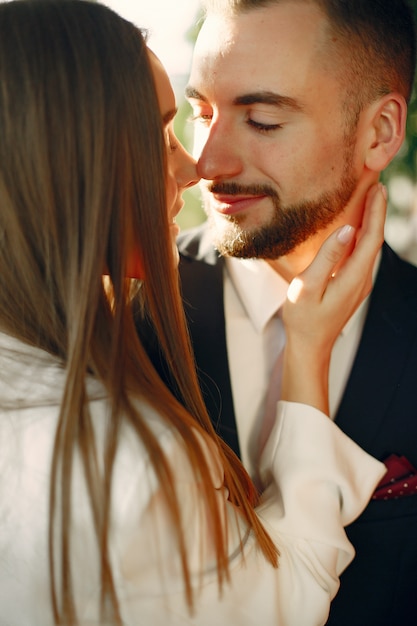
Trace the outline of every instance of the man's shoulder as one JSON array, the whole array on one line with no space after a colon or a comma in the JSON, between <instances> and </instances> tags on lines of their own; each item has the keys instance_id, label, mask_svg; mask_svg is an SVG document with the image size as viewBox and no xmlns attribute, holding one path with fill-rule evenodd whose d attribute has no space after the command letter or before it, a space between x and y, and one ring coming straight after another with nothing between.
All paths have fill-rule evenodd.
<instances>
[{"instance_id":1,"label":"man's shoulder","mask_svg":"<svg viewBox=\"0 0 417 626\"><path fill-rule=\"evenodd\" d=\"M210 229L206 221L198 226L184 231L180 233L177 239L177 245L182 259L189 260L195 260L212 265L223 263L222 258L214 246Z\"/></svg>"},{"instance_id":2,"label":"man's shoulder","mask_svg":"<svg viewBox=\"0 0 417 626\"><path fill-rule=\"evenodd\" d=\"M381 261L377 277L377 284L385 285L388 282L392 282L396 288L406 292L410 295L417 295L417 266L402 258L390 248L388 244L384 243Z\"/></svg>"}]
</instances>

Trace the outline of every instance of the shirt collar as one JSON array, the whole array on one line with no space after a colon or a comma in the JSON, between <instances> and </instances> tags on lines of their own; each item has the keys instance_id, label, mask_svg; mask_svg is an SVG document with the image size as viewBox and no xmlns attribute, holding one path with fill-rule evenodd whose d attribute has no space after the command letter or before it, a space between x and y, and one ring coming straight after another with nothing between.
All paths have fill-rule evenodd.
<instances>
[{"instance_id":1,"label":"shirt collar","mask_svg":"<svg viewBox=\"0 0 417 626\"><path fill-rule=\"evenodd\" d=\"M285 301L289 284L285 279L272 269L268 263L261 259L240 259L226 256L225 261L227 271L234 288L252 324L257 332L262 332L268 322L276 313ZM369 295L361 304L345 325L341 333L342 336L347 334L359 321L364 319L368 308L369 300ZM373 271L373 284L380 264L381 252L377 256Z\"/></svg>"},{"instance_id":2,"label":"shirt collar","mask_svg":"<svg viewBox=\"0 0 417 626\"><path fill-rule=\"evenodd\" d=\"M286 298L288 283L263 260L259 259L239 259L228 256L225 260L228 273L234 288L250 320L257 332L261 332L269 321L283 304Z\"/></svg>"}]
</instances>

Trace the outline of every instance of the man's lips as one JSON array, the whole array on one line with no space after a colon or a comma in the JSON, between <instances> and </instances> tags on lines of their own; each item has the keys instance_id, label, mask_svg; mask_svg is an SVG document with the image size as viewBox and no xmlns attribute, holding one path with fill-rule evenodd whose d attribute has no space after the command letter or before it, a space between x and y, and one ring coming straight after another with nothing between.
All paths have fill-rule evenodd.
<instances>
[{"instance_id":1,"label":"man's lips","mask_svg":"<svg viewBox=\"0 0 417 626\"><path fill-rule=\"evenodd\" d=\"M226 215L232 215L250 209L252 206L268 196L266 194L254 195L241 195L219 194L211 194L215 202L215 208L217 212Z\"/></svg>"}]
</instances>

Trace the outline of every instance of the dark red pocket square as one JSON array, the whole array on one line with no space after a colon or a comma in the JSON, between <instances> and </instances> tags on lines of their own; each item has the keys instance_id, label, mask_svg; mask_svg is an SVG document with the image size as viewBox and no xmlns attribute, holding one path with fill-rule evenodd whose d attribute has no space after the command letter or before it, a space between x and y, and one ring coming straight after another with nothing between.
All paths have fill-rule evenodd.
<instances>
[{"instance_id":1,"label":"dark red pocket square","mask_svg":"<svg viewBox=\"0 0 417 626\"><path fill-rule=\"evenodd\" d=\"M403 456L393 454L383 461L387 468L387 472L383 477L377 487L373 496L372 500L385 500L398 498L413 495L417 495L417 471L411 463Z\"/></svg>"}]
</instances>

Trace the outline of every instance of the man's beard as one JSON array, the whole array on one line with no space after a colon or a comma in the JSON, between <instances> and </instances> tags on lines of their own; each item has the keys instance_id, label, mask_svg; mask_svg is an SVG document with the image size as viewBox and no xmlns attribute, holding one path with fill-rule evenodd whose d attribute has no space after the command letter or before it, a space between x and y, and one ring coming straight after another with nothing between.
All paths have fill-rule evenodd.
<instances>
[{"instance_id":1,"label":"man's beard","mask_svg":"<svg viewBox=\"0 0 417 626\"><path fill-rule=\"evenodd\" d=\"M351 157L345 160L345 170L336 188L322 194L316 200L304 200L292 205L283 205L277 192L268 185L250 185L244 186L232 182L214 183L209 186L210 193L227 194L246 194L255 196L264 195L270 197L274 207L274 214L271 220L267 224L254 228L247 229L241 225L245 218L238 215L225 217L229 222L229 227L226 232L218 233L212 213L208 213L208 220L214 234L214 245L221 255L242 258L251 258L276 259L290 253L299 245L330 225L344 210L357 184L357 179L353 174Z\"/></svg>"}]
</instances>

